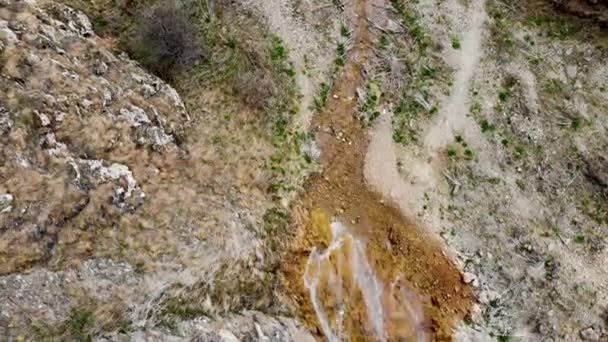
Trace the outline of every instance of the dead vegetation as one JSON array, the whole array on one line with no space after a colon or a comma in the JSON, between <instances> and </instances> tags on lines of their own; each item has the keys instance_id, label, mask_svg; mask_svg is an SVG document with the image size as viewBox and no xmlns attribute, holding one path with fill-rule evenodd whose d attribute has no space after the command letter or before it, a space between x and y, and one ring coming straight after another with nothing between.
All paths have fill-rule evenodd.
<instances>
[{"instance_id":1,"label":"dead vegetation","mask_svg":"<svg viewBox=\"0 0 608 342\"><path fill-rule=\"evenodd\" d=\"M133 55L144 67L167 79L172 79L177 74L189 69L204 56L205 52L199 44L199 39L196 24L189 15L189 11L174 0L169 2L158 3L151 7L146 9L138 15L137 26L129 44Z\"/></svg>"}]
</instances>

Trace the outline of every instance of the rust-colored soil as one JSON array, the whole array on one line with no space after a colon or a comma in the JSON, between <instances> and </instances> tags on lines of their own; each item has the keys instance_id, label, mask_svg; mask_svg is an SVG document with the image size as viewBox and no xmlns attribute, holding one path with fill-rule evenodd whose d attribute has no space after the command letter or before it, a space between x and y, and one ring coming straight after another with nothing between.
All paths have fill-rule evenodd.
<instances>
[{"instance_id":1,"label":"rust-colored soil","mask_svg":"<svg viewBox=\"0 0 608 342\"><path fill-rule=\"evenodd\" d=\"M452 326L469 312L472 302L471 289L462 283L460 271L443 252L441 242L404 216L394 206L384 203L380 195L371 190L364 180L364 164L368 141L367 133L353 115L357 109L356 88L361 85L363 65L372 57L371 36L366 18L368 2L364 0L356 0L356 13L355 46L351 51L346 65L335 82L333 92L326 111L317 115L313 121L313 126L317 131L317 139L323 151L322 163L325 171L311 177L306 184L306 192L295 202L294 211L296 235L290 243L283 265L284 289L294 301L303 321L320 334L319 324L303 281L306 264L311 251L315 246L323 248L329 243L327 231L311 220L312 212L322 211L329 217L337 217L367 242L368 257L379 278L388 284L399 276L405 280L412 291L422 298L427 328L432 340L451 340ZM389 340L404 340L397 330L387 332ZM347 318L346 327L355 326L360 316ZM361 335L350 333L351 339Z\"/></svg>"}]
</instances>

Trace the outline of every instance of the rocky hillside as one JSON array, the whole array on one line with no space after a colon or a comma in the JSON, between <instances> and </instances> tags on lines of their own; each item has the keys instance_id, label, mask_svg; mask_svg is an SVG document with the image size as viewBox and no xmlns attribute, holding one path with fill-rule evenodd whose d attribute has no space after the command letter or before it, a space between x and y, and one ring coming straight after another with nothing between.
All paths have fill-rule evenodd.
<instances>
[{"instance_id":1,"label":"rocky hillside","mask_svg":"<svg viewBox=\"0 0 608 342\"><path fill-rule=\"evenodd\" d=\"M206 91L203 86L190 87L188 108L174 88L143 69L123 53L117 53L115 40L98 38L85 14L59 3L47 2L36 3L7 0L0 4L0 231L0 336L78 340L92 335L99 339L119 340L126 336L163 340L185 336L231 341L237 338L288 340L307 336L292 320L279 317L284 310L272 299L273 279L267 269L273 258L265 246L270 228L283 223L281 209L274 209L278 202L266 195L270 184L287 178L266 166L272 156L288 157L292 145L273 146L273 137L266 133L265 121L242 115L242 108L216 100L222 93ZM255 309L273 312L279 316L269 317ZM304 162L303 155L297 155L293 165ZM291 164L275 162L275 166L289 169ZM182 84L195 81L188 77Z\"/></svg>"},{"instance_id":2,"label":"rocky hillside","mask_svg":"<svg viewBox=\"0 0 608 342\"><path fill-rule=\"evenodd\" d=\"M333 340L604 341L608 336L608 114L608 5L603 0L351 0L320 0L38 1L0 0L0 341L296 341Z\"/></svg>"},{"instance_id":3,"label":"rocky hillside","mask_svg":"<svg viewBox=\"0 0 608 342\"><path fill-rule=\"evenodd\" d=\"M2 87L1 92L3 134L2 167L4 199L2 265L0 272L5 274L28 269L33 265L61 259L57 247L69 254L88 253L94 248L81 237L98 226L116 226L121 214L137 212L148 195L140 186L142 174L154 172L147 163L146 159L153 156L179 155L180 149L176 143L176 136L191 122L183 102L175 90L159 79L150 75L124 56L117 57L103 45L110 44L95 37L90 22L83 14L58 4L49 5L44 9L30 9L19 3L3 9Z\"/></svg>"}]
</instances>

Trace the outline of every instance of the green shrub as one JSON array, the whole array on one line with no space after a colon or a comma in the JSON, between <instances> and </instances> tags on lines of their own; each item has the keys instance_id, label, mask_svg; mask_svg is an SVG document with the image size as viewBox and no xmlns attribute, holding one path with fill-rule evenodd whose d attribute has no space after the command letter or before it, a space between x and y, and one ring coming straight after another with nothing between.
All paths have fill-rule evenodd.
<instances>
[{"instance_id":1,"label":"green shrub","mask_svg":"<svg viewBox=\"0 0 608 342\"><path fill-rule=\"evenodd\" d=\"M93 327L95 323L95 318L92 312L86 310L82 310L73 308L70 313L68 319L65 323L66 330L74 341L91 341L91 333L90 331Z\"/></svg>"}]
</instances>

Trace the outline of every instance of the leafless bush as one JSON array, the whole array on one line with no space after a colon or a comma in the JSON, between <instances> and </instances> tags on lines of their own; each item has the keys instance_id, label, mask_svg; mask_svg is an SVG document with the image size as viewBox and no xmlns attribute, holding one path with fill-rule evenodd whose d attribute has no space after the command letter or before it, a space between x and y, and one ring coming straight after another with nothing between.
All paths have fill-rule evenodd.
<instances>
[{"instance_id":1,"label":"leafless bush","mask_svg":"<svg viewBox=\"0 0 608 342\"><path fill-rule=\"evenodd\" d=\"M273 99L277 96L278 90L275 81L270 73L262 69L258 69L256 70L248 71L242 74L238 75L234 85L235 90L248 106L258 109L262 109L268 106Z\"/></svg>"},{"instance_id":2,"label":"leafless bush","mask_svg":"<svg viewBox=\"0 0 608 342\"><path fill-rule=\"evenodd\" d=\"M147 10L141 16L131 43L131 48L134 55L145 67L162 77L170 79L180 72L190 67L203 56L203 51L199 43L199 38L196 24L181 5L175 1L163 1Z\"/></svg>"}]
</instances>

